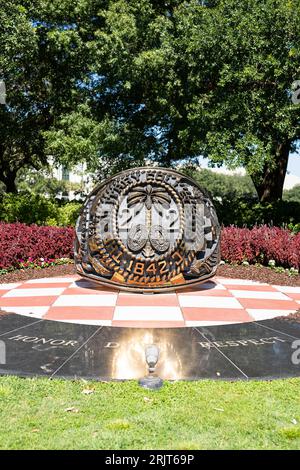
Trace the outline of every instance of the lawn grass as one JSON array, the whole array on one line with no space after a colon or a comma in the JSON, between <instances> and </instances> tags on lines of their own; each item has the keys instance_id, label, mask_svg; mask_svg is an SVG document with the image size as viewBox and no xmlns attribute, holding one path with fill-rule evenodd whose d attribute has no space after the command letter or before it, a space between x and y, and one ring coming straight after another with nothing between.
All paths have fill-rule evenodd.
<instances>
[{"instance_id":1,"label":"lawn grass","mask_svg":"<svg viewBox=\"0 0 300 470\"><path fill-rule=\"evenodd\" d=\"M141 389L135 382L113 383L99 383L80 381L70 381L39 379L24 379L13 377L1 377L0 382L0 449L174 449L178 450L211 449L300 449L300 401L299 397L300 379L281 380L270 382L233 382L211 381L166 383L160 391L152 392Z\"/></svg>"}]
</instances>

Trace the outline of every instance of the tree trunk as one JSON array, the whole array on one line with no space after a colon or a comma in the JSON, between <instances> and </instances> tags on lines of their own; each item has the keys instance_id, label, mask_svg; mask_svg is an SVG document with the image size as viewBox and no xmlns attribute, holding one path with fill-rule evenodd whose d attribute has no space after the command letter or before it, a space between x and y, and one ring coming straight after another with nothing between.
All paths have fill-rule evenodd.
<instances>
[{"instance_id":1,"label":"tree trunk","mask_svg":"<svg viewBox=\"0 0 300 470\"><path fill-rule=\"evenodd\" d=\"M260 202L267 202L271 203L282 199L283 192L283 188L287 167L289 155L290 147L290 142L285 142L277 145L275 153L275 161L276 165L273 169L266 165L263 175L259 182L254 178L252 178L260 200Z\"/></svg>"},{"instance_id":2,"label":"tree trunk","mask_svg":"<svg viewBox=\"0 0 300 470\"><path fill-rule=\"evenodd\" d=\"M17 174L18 169L11 169L9 165L9 163L5 158L5 145L2 143L0 143L0 181L4 183L6 187L6 192L9 193L16 193L17 191L16 185L15 182Z\"/></svg>"},{"instance_id":3,"label":"tree trunk","mask_svg":"<svg viewBox=\"0 0 300 470\"><path fill-rule=\"evenodd\" d=\"M15 181L16 179L17 171L13 170L11 171L7 170L7 174L2 176L1 181L5 184L7 193L17 193L17 189Z\"/></svg>"}]
</instances>

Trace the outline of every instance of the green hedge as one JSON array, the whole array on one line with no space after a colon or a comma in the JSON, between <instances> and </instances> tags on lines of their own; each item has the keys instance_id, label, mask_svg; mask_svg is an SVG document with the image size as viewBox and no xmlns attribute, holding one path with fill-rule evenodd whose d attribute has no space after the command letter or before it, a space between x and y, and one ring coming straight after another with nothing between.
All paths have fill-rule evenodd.
<instances>
[{"instance_id":1,"label":"green hedge","mask_svg":"<svg viewBox=\"0 0 300 470\"><path fill-rule=\"evenodd\" d=\"M272 204L260 204L257 199L249 195L238 195L234 193L232 194L225 194L221 197L212 195L220 223L226 226L235 225L239 227L259 225L264 224L288 227L296 232L300 231L300 202L294 201L282 201ZM3 194L0 200L0 220L10 223L17 222L22 222L27 224L67 226L74 226L82 205L80 202L60 203L50 200L43 196L27 193L20 194Z\"/></svg>"},{"instance_id":2,"label":"green hedge","mask_svg":"<svg viewBox=\"0 0 300 470\"><path fill-rule=\"evenodd\" d=\"M56 225L63 226L75 226L76 220L78 218L79 214L82 204L77 202L70 202L58 207L58 211L55 217L48 217L46 220L46 224L56 226Z\"/></svg>"},{"instance_id":3,"label":"green hedge","mask_svg":"<svg viewBox=\"0 0 300 470\"><path fill-rule=\"evenodd\" d=\"M55 201L50 200L43 196L29 193L16 194L12 194L2 194L0 201L0 220L8 223L21 222L28 224L46 225L69 226L74 226L80 211L82 204L77 202L63 203L61 204Z\"/></svg>"},{"instance_id":4,"label":"green hedge","mask_svg":"<svg viewBox=\"0 0 300 470\"><path fill-rule=\"evenodd\" d=\"M241 227L245 226L250 227L263 224L288 227L296 232L300 230L300 186L294 188L288 191L284 191L283 200L272 204L265 204L259 203L256 191L250 177L248 176L218 174L208 169L197 169L192 166L188 166L182 169L182 171L196 180L200 186L208 191L214 202L220 222L225 226L234 225Z\"/></svg>"},{"instance_id":5,"label":"green hedge","mask_svg":"<svg viewBox=\"0 0 300 470\"><path fill-rule=\"evenodd\" d=\"M264 224L276 226L285 226L296 232L300 231L300 202L292 201L281 201L271 204L263 204L258 202L257 199L245 196L237 197L230 197L229 195L225 195L221 198L213 198L219 220L224 226L234 225L241 227L247 226L248 227Z\"/></svg>"}]
</instances>

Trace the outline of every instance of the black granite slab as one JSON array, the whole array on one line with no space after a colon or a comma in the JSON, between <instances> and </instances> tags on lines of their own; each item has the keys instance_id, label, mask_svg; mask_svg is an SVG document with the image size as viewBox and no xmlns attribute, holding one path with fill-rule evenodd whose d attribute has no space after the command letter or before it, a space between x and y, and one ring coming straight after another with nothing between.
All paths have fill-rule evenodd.
<instances>
[{"instance_id":1,"label":"black granite slab","mask_svg":"<svg viewBox=\"0 0 300 470\"><path fill-rule=\"evenodd\" d=\"M0 328L0 338L2 346L5 345L5 358L6 364L0 364L0 374L10 374L22 376L34 376L38 375L47 376L51 376L56 369L60 366L92 336L96 331L94 326L86 325L82 329L82 325L76 324L57 322L38 320L34 321L30 318L13 314L8 314L7 316L1 315ZM3 332L2 325L6 325ZM11 322L11 326L9 329L9 322Z\"/></svg>"},{"instance_id":2,"label":"black granite slab","mask_svg":"<svg viewBox=\"0 0 300 470\"><path fill-rule=\"evenodd\" d=\"M42 321L42 320L21 315L1 313L0 316L0 338L8 332L12 332L16 331L21 330L25 327L32 324L32 325Z\"/></svg>"},{"instance_id":3,"label":"black granite slab","mask_svg":"<svg viewBox=\"0 0 300 470\"><path fill-rule=\"evenodd\" d=\"M149 329L106 327L35 319L13 314L1 314L0 319L0 375L10 374L22 376L35 376L72 378L83 378L97 380L116 380L137 379L143 376L147 371L144 354L145 345L155 343L161 352L156 371L162 379L177 380L197 380L206 378L228 380L267 379L300 376L300 323L286 318L239 324L192 328ZM6 354L6 363L1 365L1 350L4 346ZM299 338L299 345L295 343Z\"/></svg>"},{"instance_id":4,"label":"black granite slab","mask_svg":"<svg viewBox=\"0 0 300 470\"><path fill-rule=\"evenodd\" d=\"M107 327L102 329L53 375L66 377L83 376L93 379L136 379L142 377L147 371L144 352L146 345L154 343L158 345L160 350L160 358L156 370L158 375L163 378L172 380L181 379L225 378L242 379L244 374L215 349L204 349L198 347L199 335L193 328L151 329L145 330L130 328Z\"/></svg>"},{"instance_id":5,"label":"black granite slab","mask_svg":"<svg viewBox=\"0 0 300 470\"><path fill-rule=\"evenodd\" d=\"M273 334L280 333L286 336L290 336L291 339L300 339L300 320L296 321L292 316L288 317L279 317L265 321L254 322L269 331L275 333Z\"/></svg>"},{"instance_id":6,"label":"black granite slab","mask_svg":"<svg viewBox=\"0 0 300 470\"><path fill-rule=\"evenodd\" d=\"M270 319L262 322L253 322L240 324L213 326L205 328L197 328L197 331L207 339L201 343L201 347L217 349L221 353L225 355L227 359L231 361L249 378L259 378L263 379L276 378L280 378L300 375L300 366L292 362L292 355L294 351L292 347L296 337L300 338L300 324L296 324L294 330L291 325L288 330L294 333L294 337L283 332L282 329L273 328L274 323Z\"/></svg>"}]
</instances>

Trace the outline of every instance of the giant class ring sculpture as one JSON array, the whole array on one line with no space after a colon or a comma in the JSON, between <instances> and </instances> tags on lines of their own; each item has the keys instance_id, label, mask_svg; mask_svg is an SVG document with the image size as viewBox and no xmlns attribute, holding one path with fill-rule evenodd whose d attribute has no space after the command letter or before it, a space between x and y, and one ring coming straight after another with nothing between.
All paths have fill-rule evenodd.
<instances>
[{"instance_id":1,"label":"giant class ring sculpture","mask_svg":"<svg viewBox=\"0 0 300 470\"><path fill-rule=\"evenodd\" d=\"M174 170L157 167L145 167L122 171L98 185L87 198L76 224L75 255L76 270L80 275L118 289L139 292L161 292L182 289L201 282L215 275L220 259L220 227L214 206L208 194L191 178Z\"/></svg>"}]
</instances>

